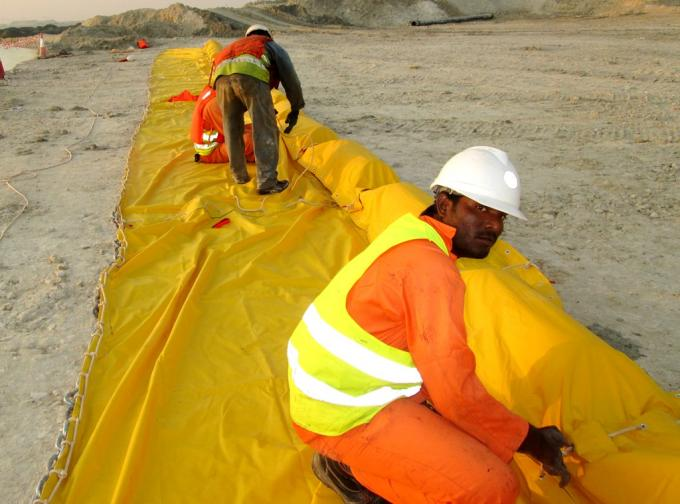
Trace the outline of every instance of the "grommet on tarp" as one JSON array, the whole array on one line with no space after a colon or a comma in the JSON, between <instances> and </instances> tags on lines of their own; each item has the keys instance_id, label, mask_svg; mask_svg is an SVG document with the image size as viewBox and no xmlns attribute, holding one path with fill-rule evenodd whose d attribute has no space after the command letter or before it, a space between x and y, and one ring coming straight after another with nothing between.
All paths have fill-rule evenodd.
<instances>
[{"instance_id":1,"label":"grommet on tarp","mask_svg":"<svg viewBox=\"0 0 680 504\"><path fill-rule=\"evenodd\" d=\"M52 455L48 461L47 466L47 470L50 471L51 471L58 458L58 453L56 453Z\"/></svg>"},{"instance_id":2,"label":"grommet on tarp","mask_svg":"<svg viewBox=\"0 0 680 504\"><path fill-rule=\"evenodd\" d=\"M213 225L212 228L217 229L224 227L231 223L231 220L228 218L223 218Z\"/></svg>"},{"instance_id":3,"label":"grommet on tarp","mask_svg":"<svg viewBox=\"0 0 680 504\"><path fill-rule=\"evenodd\" d=\"M49 475L44 475L37 484L35 492L35 499L39 499L45 484L47 481L49 477ZM43 502L41 501L34 501L34 503L37 502Z\"/></svg>"},{"instance_id":4,"label":"grommet on tarp","mask_svg":"<svg viewBox=\"0 0 680 504\"><path fill-rule=\"evenodd\" d=\"M55 447L57 450L61 450L65 439L65 434L64 436L63 432L59 432L59 433L55 441Z\"/></svg>"},{"instance_id":5,"label":"grommet on tarp","mask_svg":"<svg viewBox=\"0 0 680 504\"><path fill-rule=\"evenodd\" d=\"M74 404L67 404L67 407L65 415L66 419L68 420L70 419L73 412L74 406Z\"/></svg>"},{"instance_id":6,"label":"grommet on tarp","mask_svg":"<svg viewBox=\"0 0 680 504\"><path fill-rule=\"evenodd\" d=\"M72 390L66 393L63 398L64 403L68 405L69 406L73 406L75 402L75 397L78 392L78 389L72 389Z\"/></svg>"}]
</instances>

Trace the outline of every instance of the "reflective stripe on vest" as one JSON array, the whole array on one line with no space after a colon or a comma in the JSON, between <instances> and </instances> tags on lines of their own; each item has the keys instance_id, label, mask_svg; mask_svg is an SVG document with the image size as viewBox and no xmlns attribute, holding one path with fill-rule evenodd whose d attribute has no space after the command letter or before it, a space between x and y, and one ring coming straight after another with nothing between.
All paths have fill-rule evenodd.
<instances>
[{"instance_id":1,"label":"reflective stripe on vest","mask_svg":"<svg viewBox=\"0 0 680 504\"><path fill-rule=\"evenodd\" d=\"M291 417L299 425L310 431L325 435L339 435L356 426L369 422L384 406L397 399L415 395L421 389L422 379L408 352L387 345L367 332L356 323L346 310L347 295L356 282L379 256L397 244L416 239L426 239L436 244L448 257L448 251L442 238L432 226L409 214L395 221L362 252L340 270L307 310L291 337L288 348Z\"/></svg>"},{"instance_id":2,"label":"reflective stripe on vest","mask_svg":"<svg viewBox=\"0 0 680 504\"><path fill-rule=\"evenodd\" d=\"M306 373L299 363L299 353L290 341L287 354L293 380L298 388L309 397L316 400L342 406L383 406L402 397L409 397L420 392L421 384L405 389L396 389L386 386L371 391L359 396L353 396L336 389Z\"/></svg>"},{"instance_id":3,"label":"reflective stripe on vest","mask_svg":"<svg viewBox=\"0 0 680 504\"><path fill-rule=\"evenodd\" d=\"M266 45L271 39L268 37L260 35L251 35L251 36L236 40L223 49L215 58L214 68L210 85L214 87L216 81L219 76L226 75L239 74L248 75L257 79L265 82L272 87L270 81L270 70L271 62L266 50Z\"/></svg>"},{"instance_id":4,"label":"reflective stripe on vest","mask_svg":"<svg viewBox=\"0 0 680 504\"><path fill-rule=\"evenodd\" d=\"M202 139L203 143L194 143L194 148L196 152L202 156L207 156L211 154L218 146L217 138L219 137L219 132L214 130L207 130L203 132Z\"/></svg>"},{"instance_id":5,"label":"reflective stripe on vest","mask_svg":"<svg viewBox=\"0 0 680 504\"><path fill-rule=\"evenodd\" d=\"M216 67L214 72L213 81L219 76L223 75L242 74L251 76L263 81L269 83L270 76L268 68L268 58L265 52L261 58L246 54L225 60Z\"/></svg>"},{"instance_id":6,"label":"reflective stripe on vest","mask_svg":"<svg viewBox=\"0 0 680 504\"><path fill-rule=\"evenodd\" d=\"M303 319L311 335L318 343L332 354L366 374L387 382L398 384L405 384L422 383L422 378L415 367L398 363L373 352L364 346L339 332L322 319L313 303L305 312Z\"/></svg>"}]
</instances>

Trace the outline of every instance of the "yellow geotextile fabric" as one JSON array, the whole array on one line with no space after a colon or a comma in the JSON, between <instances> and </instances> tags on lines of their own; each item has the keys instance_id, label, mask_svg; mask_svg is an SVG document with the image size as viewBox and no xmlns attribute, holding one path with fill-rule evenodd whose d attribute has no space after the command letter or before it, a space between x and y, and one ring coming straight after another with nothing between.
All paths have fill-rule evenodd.
<instances>
[{"instance_id":1,"label":"yellow geotextile fabric","mask_svg":"<svg viewBox=\"0 0 680 504\"><path fill-rule=\"evenodd\" d=\"M257 196L254 183L236 187L223 166L194 163L188 130L194 103L167 103L167 98L187 88L196 93L205 85L215 44L204 49L172 49L159 56L152 70L149 111L134 141L121 206L121 258L104 274L98 331L94 336L83 365L63 447L42 490L41 498L52 502L87 503L172 503L201 502L256 503L334 503L340 500L317 482L309 468L310 453L295 436L288 416L286 342L306 307L336 272L392 220L407 211L420 213L429 198L412 185L400 183L388 166L358 144L344 140L303 114L292 134L281 137L280 177L291 180L291 187L280 195ZM560 424L575 440L582 460L569 496L550 477L539 479L539 468L530 460L518 456L524 502L680 502L680 405L627 358L605 345L562 311L556 293L544 276L508 244L499 243L486 261L461 261L467 286L466 321L482 379L496 396L532 422ZM606 434L638 422L645 422L647 429L609 438ZM283 96L273 93L281 127L289 106Z\"/></svg>"}]
</instances>

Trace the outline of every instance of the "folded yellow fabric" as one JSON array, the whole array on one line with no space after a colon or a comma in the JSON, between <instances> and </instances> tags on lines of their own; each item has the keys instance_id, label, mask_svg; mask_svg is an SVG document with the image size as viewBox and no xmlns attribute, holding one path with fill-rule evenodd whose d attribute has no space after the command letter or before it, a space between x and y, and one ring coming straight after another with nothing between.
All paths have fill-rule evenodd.
<instances>
[{"instance_id":1,"label":"folded yellow fabric","mask_svg":"<svg viewBox=\"0 0 680 504\"><path fill-rule=\"evenodd\" d=\"M385 163L358 144L338 139L336 134L302 114L292 134L281 136L279 172L292 183L281 195L257 196L254 183L235 187L225 166L194 163L191 143L187 135L193 104L165 100L179 89L202 90L218 47L212 41L203 49L173 49L160 54L152 69L149 110L135 138L121 201L120 258L103 276L98 329L87 352L65 430L65 441L41 491L41 500L70 503L176 503L199 502L259 503L336 503L340 500L317 482L309 467L311 453L292 432L288 411L285 349L288 338L308 304L338 270L394 219L408 211L418 214L432 199L412 185L401 183ZM554 422L575 440L579 457L570 458L575 482L563 491L551 477L540 478L540 469L528 457L516 457L516 467L523 486L521 502L680 502L680 406L677 399L660 389L636 364L609 347L564 312L553 287L541 272L507 243L498 242L488 260L459 260L466 286L466 323L482 381L496 397L537 425ZM290 105L278 92L273 93L281 130Z\"/></svg>"}]
</instances>

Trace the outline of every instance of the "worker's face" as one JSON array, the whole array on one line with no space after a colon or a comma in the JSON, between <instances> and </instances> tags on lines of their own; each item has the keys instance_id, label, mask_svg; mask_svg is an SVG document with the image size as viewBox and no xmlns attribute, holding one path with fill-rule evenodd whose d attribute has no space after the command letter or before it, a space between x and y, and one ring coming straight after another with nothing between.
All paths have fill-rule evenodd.
<instances>
[{"instance_id":1,"label":"worker's face","mask_svg":"<svg viewBox=\"0 0 680 504\"><path fill-rule=\"evenodd\" d=\"M487 256L491 248L503 231L506 214L497 210L484 206L469 198L462 196L454 202L446 193L440 193L436 199L437 213L442 221L456 229L456 233L453 239L452 252L459 257L483 258Z\"/></svg>"}]
</instances>

